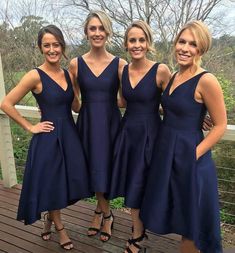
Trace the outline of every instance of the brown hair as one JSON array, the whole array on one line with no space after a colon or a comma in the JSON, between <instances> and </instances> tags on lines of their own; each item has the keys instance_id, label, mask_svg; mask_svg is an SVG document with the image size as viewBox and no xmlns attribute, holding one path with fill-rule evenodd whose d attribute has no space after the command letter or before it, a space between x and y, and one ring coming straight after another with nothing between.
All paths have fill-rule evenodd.
<instances>
[{"instance_id":1,"label":"brown hair","mask_svg":"<svg viewBox=\"0 0 235 253\"><path fill-rule=\"evenodd\" d=\"M64 37L61 31L57 26L53 25L48 25L40 29L40 31L38 33L38 39L37 43L40 50L42 53L42 39L45 34L48 33L52 34L57 39L60 44L62 48L62 52L64 57L67 59L67 57L65 54L66 45L65 42Z\"/></svg>"}]
</instances>

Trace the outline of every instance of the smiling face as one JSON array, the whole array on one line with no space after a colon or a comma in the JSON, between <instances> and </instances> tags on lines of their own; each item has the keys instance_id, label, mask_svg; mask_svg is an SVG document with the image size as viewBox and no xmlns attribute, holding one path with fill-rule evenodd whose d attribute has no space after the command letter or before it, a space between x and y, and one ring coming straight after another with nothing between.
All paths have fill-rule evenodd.
<instances>
[{"instance_id":1,"label":"smiling face","mask_svg":"<svg viewBox=\"0 0 235 253\"><path fill-rule=\"evenodd\" d=\"M136 27L132 27L129 31L127 36L127 40L126 47L132 59L141 59L145 57L148 50L148 46L146 37L144 31L141 29Z\"/></svg>"},{"instance_id":2,"label":"smiling face","mask_svg":"<svg viewBox=\"0 0 235 253\"><path fill-rule=\"evenodd\" d=\"M198 46L195 38L193 34L189 29L185 29L181 34L178 39L175 45L175 56L177 61L179 65L186 66L191 66L195 64L195 63L199 61L200 57Z\"/></svg>"},{"instance_id":3,"label":"smiling face","mask_svg":"<svg viewBox=\"0 0 235 253\"><path fill-rule=\"evenodd\" d=\"M104 47L107 40L107 34L103 25L99 19L100 18L94 17L89 21L89 22L87 26L86 34L89 41L92 47Z\"/></svg>"},{"instance_id":4,"label":"smiling face","mask_svg":"<svg viewBox=\"0 0 235 253\"><path fill-rule=\"evenodd\" d=\"M44 56L46 61L52 64L57 63L59 62L62 56L63 51L61 45L54 35L53 35L49 33L45 33L42 38L41 48L40 49Z\"/></svg>"}]
</instances>

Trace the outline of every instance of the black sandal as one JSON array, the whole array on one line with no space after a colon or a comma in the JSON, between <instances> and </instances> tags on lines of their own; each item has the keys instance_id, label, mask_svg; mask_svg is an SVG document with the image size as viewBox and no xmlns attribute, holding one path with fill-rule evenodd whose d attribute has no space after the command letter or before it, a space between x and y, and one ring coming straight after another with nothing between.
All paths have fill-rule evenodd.
<instances>
[{"instance_id":1,"label":"black sandal","mask_svg":"<svg viewBox=\"0 0 235 253\"><path fill-rule=\"evenodd\" d=\"M131 245L132 245L136 248L138 249L138 253L140 253L142 250L143 248L143 253L146 253L146 248L142 247L138 244L135 242L132 243L132 244L126 248L126 251L129 253L133 253L133 252L130 248Z\"/></svg>"},{"instance_id":2,"label":"black sandal","mask_svg":"<svg viewBox=\"0 0 235 253\"><path fill-rule=\"evenodd\" d=\"M97 235L100 231L101 227L103 223L103 219L102 217L100 224L100 228L93 227L89 227L88 229L88 233L89 231L94 232L96 233L92 234L94 233L90 234L87 234L89 237ZM96 211L95 209L94 213L97 215L101 215L103 213L100 211Z\"/></svg>"},{"instance_id":3,"label":"black sandal","mask_svg":"<svg viewBox=\"0 0 235 253\"><path fill-rule=\"evenodd\" d=\"M48 231L44 232L41 233L41 238L45 241L46 241L50 240L51 232L52 234L51 227ZM44 226L44 230L45 228L45 227L47 224L47 222L50 223L50 228L53 222L49 217L49 213L44 213L43 218L44 222L43 220ZM45 236L49 236L48 239L46 238L45 237Z\"/></svg>"},{"instance_id":4,"label":"black sandal","mask_svg":"<svg viewBox=\"0 0 235 253\"><path fill-rule=\"evenodd\" d=\"M130 245L138 242L141 243L143 240L148 239L148 235L145 233L145 229L144 229L141 235L141 236L138 237L134 239L135 238L129 238L127 242L129 245L127 245L128 248ZM133 231L133 226L132 228L132 233Z\"/></svg>"},{"instance_id":5,"label":"black sandal","mask_svg":"<svg viewBox=\"0 0 235 253\"><path fill-rule=\"evenodd\" d=\"M60 247L65 250L72 250L73 248L73 245L72 241L70 240L62 244L60 244ZM65 228L63 225L61 229L59 229L55 227L56 231L59 232L65 229ZM66 246L68 246L71 245L72 247L70 248L66 248Z\"/></svg>"},{"instance_id":6,"label":"black sandal","mask_svg":"<svg viewBox=\"0 0 235 253\"><path fill-rule=\"evenodd\" d=\"M106 242L109 241L110 237L111 239L111 234L102 231L100 234L100 239L102 242ZM106 216L103 216L104 222L106 221L104 220L108 220L112 219L112 221L110 227L112 231L113 227L114 221L114 216L111 210L110 211L110 215ZM102 236L108 237L106 238L108 239L102 239L101 235Z\"/></svg>"}]
</instances>

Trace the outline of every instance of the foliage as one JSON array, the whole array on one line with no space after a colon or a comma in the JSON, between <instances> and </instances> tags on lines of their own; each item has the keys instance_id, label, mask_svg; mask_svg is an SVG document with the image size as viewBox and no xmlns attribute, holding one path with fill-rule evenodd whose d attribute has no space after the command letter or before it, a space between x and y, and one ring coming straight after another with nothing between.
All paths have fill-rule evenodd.
<instances>
[{"instance_id":1,"label":"foliage","mask_svg":"<svg viewBox=\"0 0 235 253\"><path fill-rule=\"evenodd\" d=\"M221 85L224 95L225 102L227 111L230 112L235 109L235 105L234 94L235 91L233 85L232 87L232 82L230 80L226 79L224 75L221 74L216 77Z\"/></svg>"},{"instance_id":2,"label":"foliage","mask_svg":"<svg viewBox=\"0 0 235 253\"><path fill-rule=\"evenodd\" d=\"M124 198L120 197L119 197L115 199L110 201L110 204L111 208L118 209L120 209L124 207Z\"/></svg>"},{"instance_id":3,"label":"foliage","mask_svg":"<svg viewBox=\"0 0 235 253\"><path fill-rule=\"evenodd\" d=\"M4 72L4 76L6 85L6 90L8 91L15 86L17 81L19 81L18 76L21 71L26 72L36 66L41 62L41 54L37 48L37 35L40 28L47 23L43 18L31 15L22 17L20 23L21 25L12 29L10 28L8 23L4 23L0 25L0 33L1 37L0 44L0 51L2 56Z\"/></svg>"},{"instance_id":4,"label":"foliage","mask_svg":"<svg viewBox=\"0 0 235 253\"><path fill-rule=\"evenodd\" d=\"M13 121L11 121L11 127L13 146L14 154L16 166L17 173L17 177L18 183L22 183L23 175L25 164L26 159L28 150L29 143L32 136L30 133L26 132L23 128Z\"/></svg>"},{"instance_id":5,"label":"foliage","mask_svg":"<svg viewBox=\"0 0 235 253\"><path fill-rule=\"evenodd\" d=\"M15 55L15 61L19 70L24 70L28 71L29 70L33 67L37 66L39 61L40 61L40 53L37 49L37 38L38 32L42 26L44 26L47 22L42 19L44 18L31 15L30 16L26 16L22 17L21 22L20 20L21 26L15 28L13 32L14 32L14 36L15 44L17 51L21 53L17 55Z\"/></svg>"},{"instance_id":6,"label":"foliage","mask_svg":"<svg viewBox=\"0 0 235 253\"><path fill-rule=\"evenodd\" d=\"M221 209L220 214L221 222L222 222L233 225L235 224L235 217L232 216L227 214L227 213L226 209Z\"/></svg>"},{"instance_id":7,"label":"foliage","mask_svg":"<svg viewBox=\"0 0 235 253\"><path fill-rule=\"evenodd\" d=\"M235 199L235 145L235 141L221 141L213 148L213 157L217 167L217 171L219 190L219 196L221 203L220 202L221 208L221 221L228 224L235 224L235 205L234 207Z\"/></svg>"},{"instance_id":8,"label":"foliage","mask_svg":"<svg viewBox=\"0 0 235 253\"><path fill-rule=\"evenodd\" d=\"M120 209L124 207L124 198L120 197L119 197L115 199L110 201L110 207L114 209ZM97 204L97 199L95 197L91 197L93 198L89 198L85 200L88 201L88 202L93 204Z\"/></svg>"}]
</instances>

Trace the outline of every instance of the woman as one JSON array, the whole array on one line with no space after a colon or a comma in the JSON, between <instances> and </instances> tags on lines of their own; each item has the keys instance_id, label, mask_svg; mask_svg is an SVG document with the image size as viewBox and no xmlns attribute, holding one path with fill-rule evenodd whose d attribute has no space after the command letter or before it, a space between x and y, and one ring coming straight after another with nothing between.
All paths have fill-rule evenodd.
<instances>
[{"instance_id":1,"label":"woman","mask_svg":"<svg viewBox=\"0 0 235 253\"><path fill-rule=\"evenodd\" d=\"M24 177L17 218L19 220L24 220L25 224L32 224L41 217L41 212L48 211L44 216L44 228L41 235L43 240L49 240L51 235L51 227L53 221L60 238L60 244L63 249L67 250L71 250L73 246L62 224L60 210L74 203L80 199L91 196L88 183L88 172L81 144L72 115L71 110L74 94L72 84L69 73L61 68L60 63L62 57L65 53L65 43L62 32L55 25L48 25L40 30L38 34L38 46L44 57L44 61L42 65L26 73L19 83L4 99L1 105L1 109L26 130L34 134L29 148ZM31 90L41 110L41 120L38 124L33 124L21 116L14 106Z\"/></svg>"},{"instance_id":2,"label":"woman","mask_svg":"<svg viewBox=\"0 0 235 253\"><path fill-rule=\"evenodd\" d=\"M98 201L94 216L88 231L88 236L94 236L101 230L100 240L104 242L108 241L111 236L111 231L114 218L110 209L109 203L104 197L104 193L107 193L109 189L111 172L112 166L111 162L113 153L113 147L121 119L121 115L118 107L124 106L124 102L121 98L117 99L117 95L119 88L119 80L118 76L126 62L110 54L106 49L106 45L112 34L112 25L108 16L103 11L93 11L87 17L84 27L84 32L90 44L90 51L80 57L72 59L70 66L70 70L77 84L77 98L80 90L82 103L79 113L77 124L78 131L81 137L89 168L91 180L91 189L96 195Z\"/></svg>"},{"instance_id":3,"label":"woman","mask_svg":"<svg viewBox=\"0 0 235 253\"><path fill-rule=\"evenodd\" d=\"M215 76L203 69L200 65L201 58L209 49L211 42L211 36L206 26L200 21L193 21L188 23L181 29L174 42L175 57L179 67L179 71L173 75L162 96L162 104L164 112L164 118L151 165L141 210L141 217L146 228L158 234L175 233L182 235L181 252L186 253L196 252L211 253L221 253L220 223L216 173L210 150L221 138L226 128L226 112L221 88ZM208 109L214 126L204 139L201 129L203 118Z\"/></svg>"},{"instance_id":4,"label":"woman","mask_svg":"<svg viewBox=\"0 0 235 253\"><path fill-rule=\"evenodd\" d=\"M115 198L121 196L125 196L125 205L131 209L131 215L133 224L132 229L132 238L128 240L125 253L134 253L139 252L141 248L140 243L147 237L145 233L144 227L139 215L140 208L145 187L145 181L149 168L152 155L153 147L157 134L160 123L159 107L162 89L168 82L170 78L170 71L166 65L157 63L152 61L147 58L147 54L153 50L153 41L151 29L145 21L134 21L127 29L125 33L124 45L131 58L131 63L125 66L122 73L122 92L127 104L126 110L122 120L121 129L118 135L115 147L114 156L114 161L110 193L109 198Z\"/></svg>"}]
</instances>

